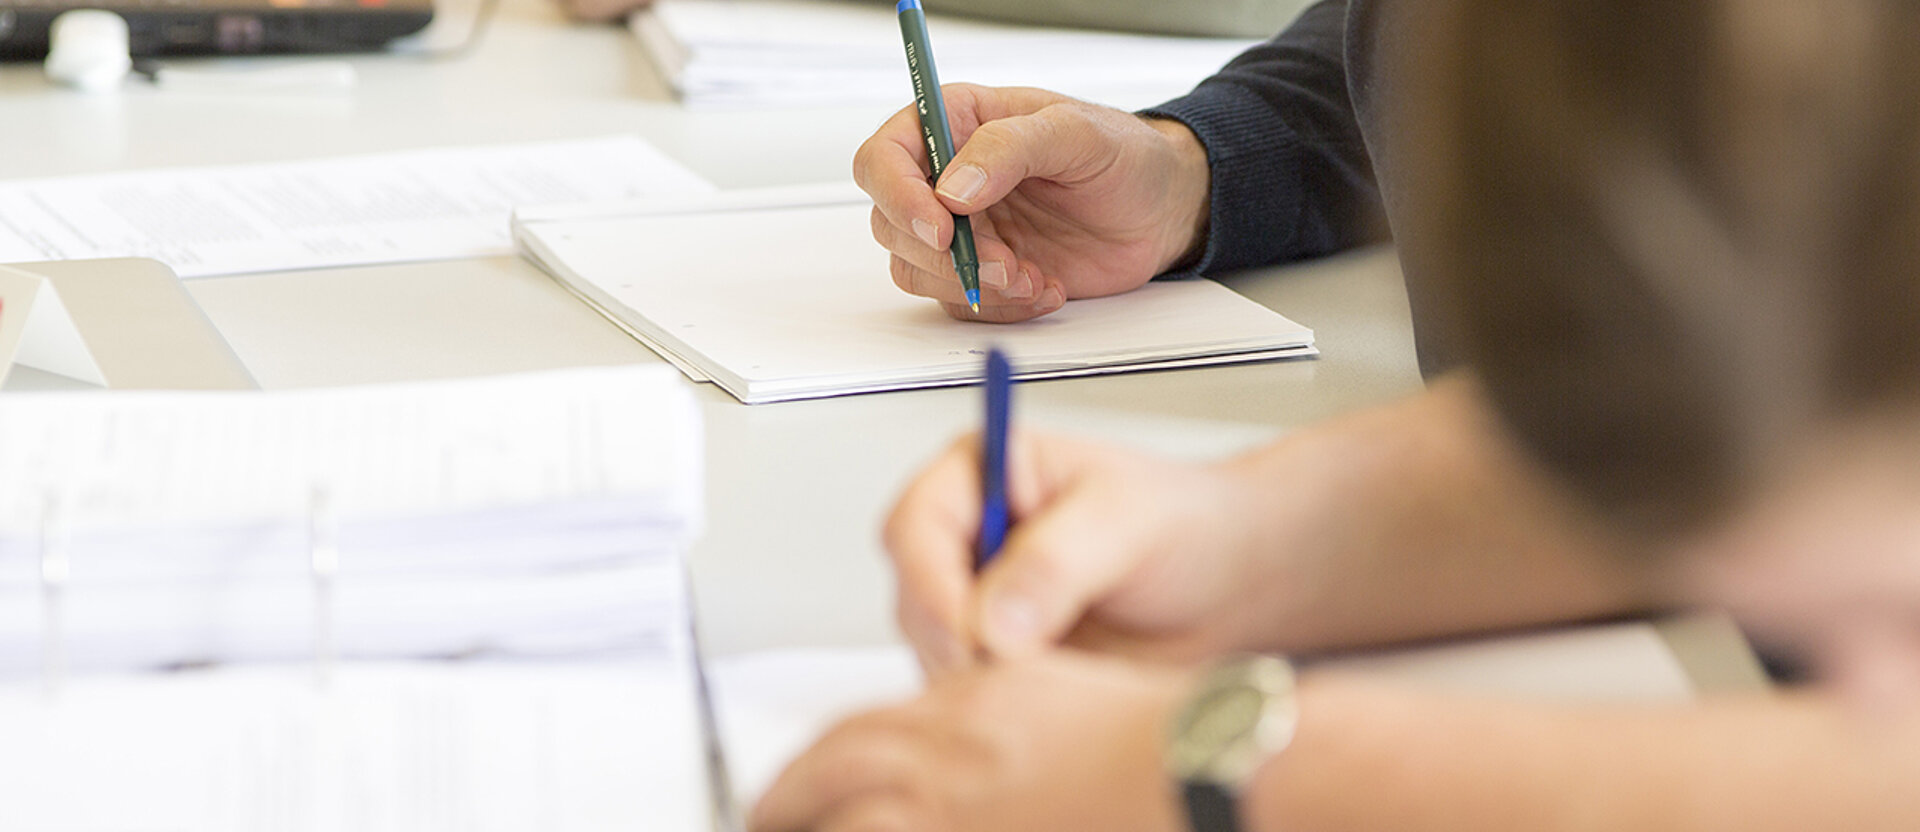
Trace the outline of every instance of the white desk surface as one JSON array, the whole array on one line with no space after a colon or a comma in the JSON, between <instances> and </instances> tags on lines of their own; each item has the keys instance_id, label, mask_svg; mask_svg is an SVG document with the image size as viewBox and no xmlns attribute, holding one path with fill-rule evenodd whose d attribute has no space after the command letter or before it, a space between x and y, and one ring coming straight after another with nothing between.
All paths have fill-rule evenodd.
<instances>
[{"instance_id":1,"label":"white desk surface","mask_svg":"<svg viewBox=\"0 0 1920 832\"><path fill-rule=\"evenodd\" d=\"M160 166L278 160L442 145L639 134L723 188L843 180L855 147L890 113L885 109L692 113L673 102L636 41L616 26L569 26L545 0L505 0L479 50L452 61L390 55L353 57L361 80L346 94L267 95L167 93L134 80L118 94L87 95L51 86L35 64L0 65L0 179ZM703 638L714 654L799 645L857 645L894 642L891 581L877 540L881 520L904 479L978 417L974 390L936 390L748 407L707 385L701 392L709 434L710 529L692 556ZM197 280L188 287L264 387L279 388L468 375L569 366L659 360L523 261L499 258ZM1405 294L1391 254L1375 252L1235 278L1233 287L1314 328L1324 356L1314 360L1034 383L1021 387L1020 418L1185 456L1221 454L1338 413L1418 389Z\"/></svg>"}]
</instances>

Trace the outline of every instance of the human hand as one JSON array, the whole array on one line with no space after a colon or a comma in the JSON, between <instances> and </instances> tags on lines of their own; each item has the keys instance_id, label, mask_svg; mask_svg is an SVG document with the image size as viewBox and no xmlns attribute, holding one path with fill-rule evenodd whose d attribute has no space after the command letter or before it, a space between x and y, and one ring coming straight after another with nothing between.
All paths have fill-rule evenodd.
<instances>
[{"instance_id":1,"label":"human hand","mask_svg":"<svg viewBox=\"0 0 1920 832\"><path fill-rule=\"evenodd\" d=\"M1173 832L1183 828L1173 787L1163 771L1163 744L1169 717L1194 680L1185 673L1079 654L1058 652L1025 661L995 665L939 681L914 702L853 717L834 728L785 770L756 806L748 825L750 832L825 832L887 830L1018 832L1025 830L1098 829L1108 832Z\"/></svg>"},{"instance_id":2,"label":"human hand","mask_svg":"<svg viewBox=\"0 0 1920 832\"><path fill-rule=\"evenodd\" d=\"M970 557L980 511L977 439L961 440L911 483L889 517L884 540L898 576L898 622L931 677L968 666L979 656L1024 657L1057 643L1170 660L1193 660L1238 650L1312 652L1626 614L1659 602L1658 577L1644 561L1620 555L1622 543L1514 446L1471 377L1455 376L1405 400L1341 416L1227 460L1205 464L1178 463L1034 432L1014 431L1009 451L1009 499L1015 525L993 564L975 577Z\"/></svg>"},{"instance_id":3,"label":"human hand","mask_svg":"<svg viewBox=\"0 0 1920 832\"><path fill-rule=\"evenodd\" d=\"M1127 292L1181 262L1202 238L1210 182L1205 152L1191 131L1176 122L1151 120L1041 90L953 84L942 87L958 149L936 190L928 184L930 165L914 106L897 112L859 149L854 160L854 180L876 201L872 221L875 239L892 253L892 279L905 292L938 300L954 318L972 318L949 254L954 214L970 215L979 253L983 321L1022 321L1058 310L1066 300Z\"/></svg>"},{"instance_id":4,"label":"human hand","mask_svg":"<svg viewBox=\"0 0 1920 832\"><path fill-rule=\"evenodd\" d=\"M652 0L558 0L559 6L571 19L588 22L606 22L616 20L634 11L651 5Z\"/></svg>"},{"instance_id":5,"label":"human hand","mask_svg":"<svg viewBox=\"0 0 1920 832\"><path fill-rule=\"evenodd\" d=\"M1267 515L1249 504L1251 493L1232 466L1182 463L1036 431L1015 430L1009 439L1009 506L1016 523L994 562L977 577L970 570L980 511L978 436L960 439L908 486L890 516L883 535L899 581L898 615L903 631L931 675L966 668L980 651L1004 658L1032 655L1062 640L1085 647L1162 658L1195 658L1245 646L1247 622L1273 610L1248 594L1284 582L1253 573L1263 565L1251 553L1250 518Z\"/></svg>"}]
</instances>

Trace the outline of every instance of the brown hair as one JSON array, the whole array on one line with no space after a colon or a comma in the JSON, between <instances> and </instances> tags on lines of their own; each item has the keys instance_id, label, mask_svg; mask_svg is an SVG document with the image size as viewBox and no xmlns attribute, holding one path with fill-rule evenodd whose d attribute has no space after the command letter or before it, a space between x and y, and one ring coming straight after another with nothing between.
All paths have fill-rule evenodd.
<instances>
[{"instance_id":1,"label":"brown hair","mask_svg":"<svg viewBox=\"0 0 1920 832\"><path fill-rule=\"evenodd\" d=\"M1416 210L1425 279L1508 424L1543 461L1605 507L1654 528L1700 520L1733 499L1787 447L1837 417L1909 405L1920 396L1920 3L1904 0L1460 0L1441 16L1459 50L1437 50L1407 113L1410 160L1431 170Z\"/></svg>"}]
</instances>

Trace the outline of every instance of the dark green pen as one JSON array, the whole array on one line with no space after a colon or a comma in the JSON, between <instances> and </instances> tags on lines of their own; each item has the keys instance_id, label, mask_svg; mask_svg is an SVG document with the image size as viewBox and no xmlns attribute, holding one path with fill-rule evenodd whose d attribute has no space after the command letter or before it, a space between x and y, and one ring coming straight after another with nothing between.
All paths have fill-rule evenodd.
<instances>
[{"instance_id":1,"label":"dark green pen","mask_svg":"<svg viewBox=\"0 0 1920 832\"><path fill-rule=\"evenodd\" d=\"M924 13L919 0L899 0L897 7L924 142L928 148L933 181L937 183L954 154L952 135L929 42ZM969 217L954 215L955 231L950 249L954 265L972 311L977 314L980 310L979 267Z\"/></svg>"}]
</instances>

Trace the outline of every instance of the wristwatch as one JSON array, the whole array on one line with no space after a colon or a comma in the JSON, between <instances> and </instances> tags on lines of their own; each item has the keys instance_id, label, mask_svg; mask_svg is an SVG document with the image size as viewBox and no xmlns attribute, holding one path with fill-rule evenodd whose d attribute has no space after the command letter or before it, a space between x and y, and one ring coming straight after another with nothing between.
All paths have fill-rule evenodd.
<instances>
[{"instance_id":1,"label":"wristwatch","mask_svg":"<svg viewBox=\"0 0 1920 832\"><path fill-rule=\"evenodd\" d=\"M1180 786L1192 832L1242 832L1237 803L1239 795L1262 764L1286 748L1292 739L1299 719L1293 667L1285 659L1272 656L1248 656L1224 662L1207 675L1183 708L1174 717L1167 755L1168 770Z\"/></svg>"}]
</instances>

